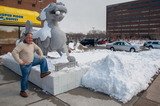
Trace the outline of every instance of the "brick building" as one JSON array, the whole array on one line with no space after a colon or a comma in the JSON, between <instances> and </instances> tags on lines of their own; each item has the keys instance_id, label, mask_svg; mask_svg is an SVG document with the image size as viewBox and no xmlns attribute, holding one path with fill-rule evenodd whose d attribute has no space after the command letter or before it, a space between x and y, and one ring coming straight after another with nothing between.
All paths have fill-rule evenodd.
<instances>
[{"instance_id":1,"label":"brick building","mask_svg":"<svg viewBox=\"0 0 160 106\"><path fill-rule=\"evenodd\" d=\"M39 16L40 11L50 3L52 2L56 2L56 0L0 0L0 54L3 54L12 51L15 46L15 41L19 38L21 29L24 29L25 23L27 20L31 20L33 22L33 26L37 26L39 27L41 26L41 22L36 18Z\"/></svg>"},{"instance_id":2,"label":"brick building","mask_svg":"<svg viewBox=\"0 0 160 106\"><path fill-rule=\"evenodd\" d=\"M52 2L56 2L56 0L0 0L0 5L11 7L14 7L20 9L25 9L35 11L40 12L41 10L42 9L50 3Z\"/></svg>"},{"instance_id":3,"label":"brick building","mask_svg":"<svg viewBox=\"0 0 160 106\"><path fill-rule=\"evenodd\" d=\"M160 0L135 0L137 1L133 1L119 4L111 5L107 6L106 9L107 10L106 13L107 15L106 20L106 31L109 37L128 38L149 38L153 36L157 36L158 40L160 37Z\"/></svg>"}]
</instances>

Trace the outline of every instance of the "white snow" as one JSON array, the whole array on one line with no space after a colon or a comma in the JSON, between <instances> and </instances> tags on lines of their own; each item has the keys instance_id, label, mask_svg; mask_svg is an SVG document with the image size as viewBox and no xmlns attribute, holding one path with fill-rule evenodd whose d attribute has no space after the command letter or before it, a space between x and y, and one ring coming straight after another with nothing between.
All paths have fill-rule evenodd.
<instances>
[{"instance_id":1,"label":"white snow","mask_svg":"<svg viewBox=\"0 0 160 106\"><path fill-rule=\"evenodd\" d=\"M45 10L50 6L50 4L44 8L41 12L40 14L40 18L41 20L45 20L46 18L46 14Z\"/></svg>"},{"instance_id":2,"label":"white snow","mask_svg":"<svg viewBox=\"0 0 160 106\"><path fill-rule=\"evenodd\" d=\"M82 81L82 85L89 88L93 89L96 91L104 92L105 93L125 103L126 102L130 100L133 96L138 94L141 91L147 89L149 83L153 80L152 78L158 71L159 66L160 68L160 50L156 50L144 51L138 53L122 52L116 51L118 52L114 52L107 50L92 50L94 51L90 51L76 54L75 52L71 55L75 56L78 62L80 67L88 67L88 72L83 76Z\"/></svg>"},{"instance_id":3,"label":"white snow","mask_svg":"<svg viewBox=\"0 0 160 106\"><path fill-rule=\"evenodd\" d=\"M149 85L147 84L151 82L153 76L158 72L158 68L160 63L160 54L157 52L160 52L159 50L144 51L139 53L119 52L107 52L107 50L105 51L100 51L107 55L96 61L91 63L89 66L88 72L83 76L82 81L82 85L89 88L93 89L96 91L104 92L105 93L123 102L124 103L128 101L135 95L139 92L146 89Z\"/></svg>"},{"instance_id":4,"label":"white snow","mask_svg":"<svg viewBox=\"0 0 160 106\"><path fill-rule=\"evenodd\" d=\"M68 45L70 49L74 50L75 49L74 44L74 42L70 42Z\"/></svg>"},{"instance_id":5,"label":"white snow","mask_svg":"<svg viewBox=\"0 0 160 106\"><path fill-rule=\"evenodd\" d=\"M113 52L109 50L94 50L85 52L77 53L75 52L70 54L75 57L79 64L79 67L82 68L86 67L88 68L88 72L83 76L82 81L82 85L89 88L93 89L97 91L103 92L123 102L124 103L130 100L133 96L138 94L141 91L147 89L149 83L153 80L152 78L158 71L159 66L160 68L160 50L156 50L142 51L137 53L123 52L118 51L114 52Z\"/></svg>"},{"instance_id":6,"label":"white snow","mask_svg":"<svg viewBox=\"0 0 160 106\"><path fill-rule=\"evenodd\" d=\"M74 70L81 69L88 69L88 70L82 79L82 85L89 88L93 89L93 90L102 92L107 94L115 98L124 103L125 103L130 100L133 96L138 94L141 91L147 89L149 83L153 80L152 78L157 72L158 74L158 68L160 68L160 50L156 50L152 49L154 50L143 51L136 53L126 52L122 52L118 51L114 52L109 50L89 50L85 52L72 52L70 55L74 56L78 62L79 67L74 67ZM53 69L53 64L60 62L68 62L65 53L61 58L57 53L53 52L48 54L56 58L54 59L46 59L48 60L48 64L50 69ZM4 55L6 59L7 56ZM63 71L64 69L60 70Z\"/></svg>"},{"instance_id":7,"label":"white snow","mask_svg":"<svg viewBox=\"0 0 160 106\"><path fill-rule=\"evenodd\" d=\"M37 31L32 32L33 34L33 38L40 38L41 42L42 41L46 40L47 37L51 38L51 29L48 25L47 21L44 21L44 27Z\"/></svg>"}]
</instances>

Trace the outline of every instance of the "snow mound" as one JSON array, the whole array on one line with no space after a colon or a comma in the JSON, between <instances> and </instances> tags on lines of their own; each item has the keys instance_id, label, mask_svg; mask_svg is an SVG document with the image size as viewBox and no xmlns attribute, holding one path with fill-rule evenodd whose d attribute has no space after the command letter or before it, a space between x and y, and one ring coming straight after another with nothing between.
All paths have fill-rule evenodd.
<instances>
[{"instance_id":1,"label":"snow mound","mask_svg":"<svg viewBox=\"0 0 160 106\"><path fill-rule=\"evenodd\" d=\"M138 53L137 58L135 55L137 54L133 54L134 56L128 53L125 54L125 59L123 55L123 53L118 54L116 53L114 54L110 54L108 55L104 58L95 62L90 65L89 70L83 77L82 80L82 85L83 85L96 91L99 91L107 94L125 103L130 100L133 96L139 94L137 93L147 88L152 79L152 77L157 71L157 65L153 64L150 63L152 62L144 61L146 59L140 59L140 55ZM150 60L152 59L147 59ZM146 66L147 64L147 68Z\"/></svg>"},{"instance_id":2,"label":"snow mound","mask_svg":"<svg viewBox=\"0 0 160 106\"><path fill-rule=\"evenodd\" d=\"M83 52L89 49L88 48L87 46L84 46L78 42L77 42L75 46L74 42L70 42L68 45L69 48L72 52L77 53Z\"/></svg>"}]
</instances>

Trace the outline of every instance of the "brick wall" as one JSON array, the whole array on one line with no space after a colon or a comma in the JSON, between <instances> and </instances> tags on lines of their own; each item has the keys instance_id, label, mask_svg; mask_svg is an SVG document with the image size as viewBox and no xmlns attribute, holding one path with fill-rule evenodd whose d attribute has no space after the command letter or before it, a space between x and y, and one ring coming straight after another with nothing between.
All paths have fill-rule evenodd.
<instances>
[{"instance_id":1,"label":"brick wall","mask_svg":"<svg viewBox=\"0 0 160 106\"><path fill-rule=\"evenodd\" d=\"M11 51L15 48L15 44L0 44L0 55L8 53L9 52L13 52Z\"/></svg>"},{"instance_id":2,"label":"brick wall","mask_svg":"<svg viewBox=\"0 0 160 106\"><path fill-rule=\"evenodd\" d=\"M40 12L41 10L42 9L48 5L48 4L52 2L56 2L56 0L0 0L0 5L12 7L23 9L31 10L35 11Z\"/></svg>"}]
</instances>

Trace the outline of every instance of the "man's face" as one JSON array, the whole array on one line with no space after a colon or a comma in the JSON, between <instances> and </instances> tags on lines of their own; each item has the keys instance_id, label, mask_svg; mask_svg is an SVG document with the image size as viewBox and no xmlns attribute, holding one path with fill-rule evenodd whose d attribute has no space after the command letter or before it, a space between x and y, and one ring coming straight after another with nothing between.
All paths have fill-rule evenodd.
<instances>
[{"instance_id":1,"label":"man's face","mask_svg":"<svg viewBox=\"0 0 160 106\"><path fill-rule=\"evenodd\" d=\"M32 34L31 33L27 34L27 35L25 39L25 41L29 44L31 44L33 41Z\"/></svg>"}]
</instances>

